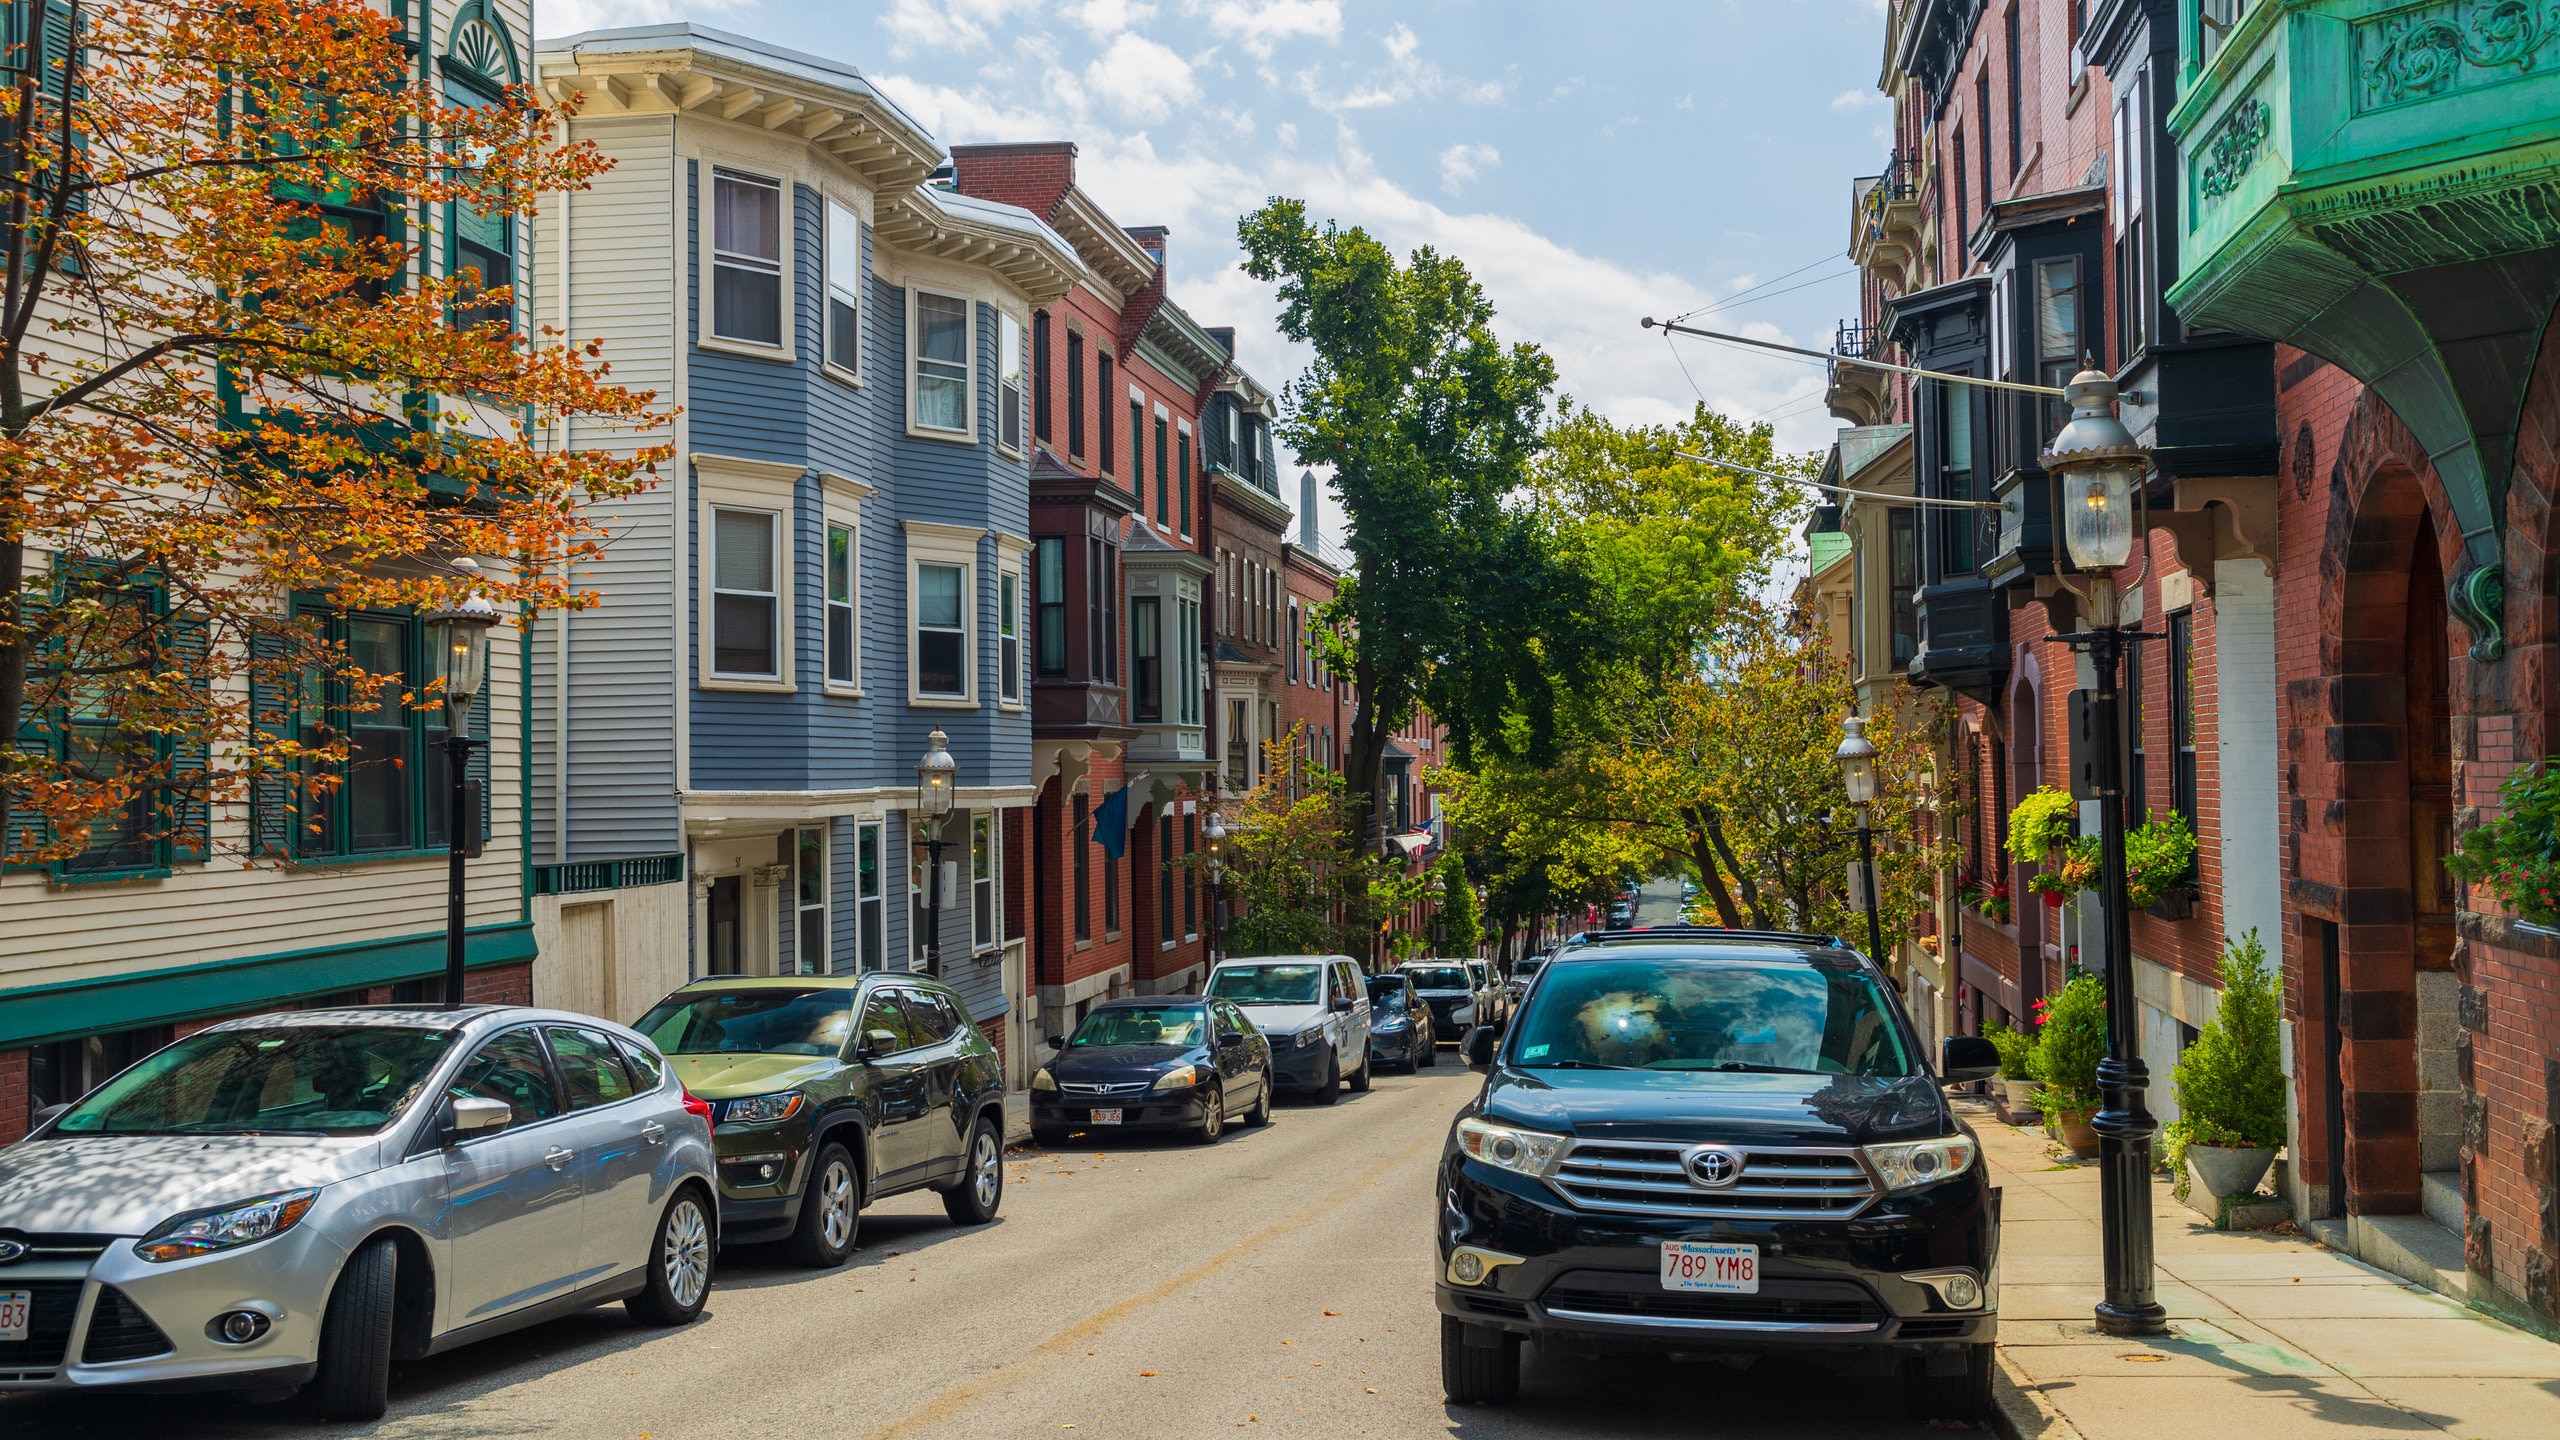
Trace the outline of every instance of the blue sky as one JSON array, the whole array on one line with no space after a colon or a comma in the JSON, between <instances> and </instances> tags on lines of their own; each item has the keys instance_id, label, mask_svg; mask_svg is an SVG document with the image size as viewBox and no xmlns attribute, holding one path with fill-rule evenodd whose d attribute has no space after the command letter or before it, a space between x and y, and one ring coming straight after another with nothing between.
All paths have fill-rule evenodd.
<instances>
[{"instance_id":1,"label":"blue sky","mask_svg":"<svg viewBox=\"0 0 2560 1440\"><path fill-rule=\"evenodd\" d=\"M1883 168L1888 110L1873 89L1883 37L1877 0L1724 0L1543 4L1522 0L769 0L536 0L543 35L684 18L856 64L948 143L1066 138L1080 145L1080 181L1122 224L1169 224L1173 294L1203 324L1236 326L1243 364L1276 390L1304 361L1272 332L1270 292L1236 269L1235 218L1275 193L1306 198L1314 214L1364 226L1400 251L1430 243L1465 260L1491 293L1505 338L1537 341L1557 358L1564 392L1624 421L1671 419L1703 397L1725 413L1772 420L1783 445L1806 450L1829 442L1819 366L1691 341L1674 354L1637 320L1726 303L1700 322L1820 348L1857 298L1845 251L1851 177Z\"/></svg>"}]
</instances>

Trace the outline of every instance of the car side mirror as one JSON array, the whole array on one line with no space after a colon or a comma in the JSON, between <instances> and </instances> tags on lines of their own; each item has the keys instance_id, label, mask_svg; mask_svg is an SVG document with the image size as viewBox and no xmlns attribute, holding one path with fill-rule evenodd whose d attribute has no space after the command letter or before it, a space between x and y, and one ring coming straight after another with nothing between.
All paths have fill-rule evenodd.
<instances>
[{"instance_id":1,"label":"car side mirror","mask_svg":"<svg viewBox=\"0 0 2560 1440\"><path fill-rule=\"evenodd\" d=\"M73 1107L67 1101L46 1106L36 1111L31 1120L30 1130L40 1129L54 1119Z\"/></svg>"},{"instance_id":2,"label":"car side mirror","mask_svg":"<svg viewBox=\"0 0 2560 1440\"><path fill-rule=\"evenodd\" d=\"M856 1049L856 1059L867 1060L894 1052L898 1047L898 1040L894 1033L884 1029L874 1029L864 1032Z\"/></svg>"},{"instance_id":3,"label":"car side mirror","mask_svg":"<svg viewBox=\"0 0 2560 1440\"><path fill-rule=\"evenodd\" d=\"M1480 1069L1489 1068L1499 1037L1495 1027L1487 1025L1472 1028L1463 1040L1461 1050L1465 1063L1471 1068Z\"/></svg>"},{"instance_id":4,"label":"car side mirror","mask_svg":"<svg viewBox=\"0 0 2560 1440\"><path fill-rule=\"evenodd\" d=\"M448 1100L445 1110L443 1129L451 1136L458 1139L496 1131L512 1123L512 1107L507 1102L487 1097L465 1096Z\"/></svg>"},{"instance_id":5,"label":"car side mirror","mask_svg":"<svg viewBox=\"0 0 2560 1440\"><path fill-rule=\"evenodd\" d=\"M1996 1048L1990 1041L1980 1036L1948 1036L1943 1042L1940 1075L1942 1084L1960 1084L1993 1078L2000 1073L2000 1057Z\"/></svg>"},{"instance_id":6,"label":"car side mirror","mask_svg":"<svg viewBox=\"0 0 2560 1440\"><path fill-rule=\"evenodd\" d=\"M1350 996L1338 995L1333 1000L1330 1008L1333 1013L1346 1013L1354 1009L1354 1001Z\"/></svg>"}]
</instances>

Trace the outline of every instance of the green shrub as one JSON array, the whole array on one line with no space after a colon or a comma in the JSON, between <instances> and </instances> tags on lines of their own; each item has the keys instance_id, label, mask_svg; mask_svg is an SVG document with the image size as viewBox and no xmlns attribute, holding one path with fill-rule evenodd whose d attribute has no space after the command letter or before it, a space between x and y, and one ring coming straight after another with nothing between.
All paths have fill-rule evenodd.
<instances>
[{"instance_id":1,"label":"green shrub","mask_svg":"<svg viewBox=\"0 0 2560 1440\"><path fill-rule=\"evenodd\" d=\"M2042 1020L2029 1065L2030 1076L2042 1085L2047 1113L2093 1109L2098 1105L2097 1066L2106 1053L2106 1006L2102 984L2095 975L2084 972L2074 975L2058 994L2036 1003Z\"/></svg>"},{"instance_id":2,"label":"green shrub","mask_svg":"<svg viewBox=\"0 0 2560 1440\"><path fill-rule=\"evenodd\" d=\"M2023 798L2011 812L2007 848L2012 858L2025 863L2040 862L2071 839L2076 830L2079 803L2063 790L2045 786Z\"/></svg>"},{"instance_id":3,"label":"green shrub","mask_svg":"<svg viewBox=\"0 0 2560 1440\"><path fill-rule=\"evenodd\" d=\"M2500 815L2465 832L2445 864L2456 878L2485 887L2529 923L2560 926L2560 779L2551 760L2512 773L2500 786Z\"/></svg>"},{"instance_id":4,"label":"green shrub","mask_svg":"<svg viewBox=\"0 0 2560 1440\"><path fill-rule=\"evenodd\" d=\"M2177 1151L2188 1145L2277 1148L2286 1141L2285 1080L2281 1067L2279 982L2254 929L2227 943L2221 961L2223 992L2216 1011L2172 1068L2174 1091L2182 1115L2174 1124Z\"/></svg>"},{"instance_id":5,"label":"green shrub","mask_svg":"<svg viewBox=\"0 0 2560 1440\"><path fill-rule=\"evenodd\" d=\"M2169 888L2183 880L2189 872L2197 848L2193 832L2185 817L2172 810L2156 820L2128 830L2125 839L2127 893L2130 903L2138 908L2156 903Z\"/></svg>"},{"instance_id":6,"label":"green shrub","mask_svg":"<svg viewBox=\"0 0 2560 1440\"><path fill-rule=\"evenodd\" d=\"M2029 1033L1997 1021L1983 1025L1982 1035L1993 1044L2000 1057L2000 1076L2008 1080L2024 1080L2033 1078L2030 1067L2035 1040Z\"/></svg>"}]
</instances>

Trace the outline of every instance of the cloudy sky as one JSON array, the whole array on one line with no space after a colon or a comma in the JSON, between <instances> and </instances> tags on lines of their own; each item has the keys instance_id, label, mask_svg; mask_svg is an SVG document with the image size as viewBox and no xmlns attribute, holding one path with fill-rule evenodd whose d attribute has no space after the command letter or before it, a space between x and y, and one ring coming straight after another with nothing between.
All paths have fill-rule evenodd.
<instances>
[{"instance_id":1,"label":"cloudy sky","mask_svg":"<svg viewBox=\"0 0 2560 1440\"><path fill-rule=\"evenodd\" d=\"M1304 198L1315 216L1363 226L1400 251L1429 243L1463 259L1487 287L1505 338L1535 340L1556 357L1565 394L1623 420L1673 419L1697 403L1775 424L1781 444L1805 450L1829 443L1820 366L1687 340L1677 350L1637 320L1717 306L1695 322L1820 348L1857 301L1845 250L1851 176L1880 170L1890 142L1874 86L1883 35L1878 0L851 0L535 0L542 35L682 18L851 62L947 143L1068 138L1080 146L1079 181L1120 223L1170 225L1173 295L1203 324L1236 326L1241 361L1276 390L1304 361L1272 332L1270 292L1236 269L1235 218L1276 193Z\"/></svg>"}]
</instances>

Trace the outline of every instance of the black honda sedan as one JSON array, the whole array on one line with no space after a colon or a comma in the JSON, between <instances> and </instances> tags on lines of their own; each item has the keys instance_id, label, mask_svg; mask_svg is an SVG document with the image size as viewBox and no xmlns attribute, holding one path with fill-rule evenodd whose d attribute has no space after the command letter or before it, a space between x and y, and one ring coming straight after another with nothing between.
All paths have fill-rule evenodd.
<instances>
[{"instance_id":1,"label":"black honda sedan","mask_svg":"<svg viewBox=\"0 0 2560 1440\"><path fill-rule=\"evenodd\" d=\"M1850 1370L1899 1372L1921 1418L1973 1423L1988 1411L1997 1320L1998 1205L1974 1135L1946 1104L1939 1086L1992 1074L1998 1058L1980 1038L1950 1037L1935 1075L1887 978L1863 956L1824 937L1680 929L1598 937L1551 960L1507 1034L1480 1027L1463 1044L1467 1062L1488 1072L1483 1092L1462 1109L1447 1139L1437 1200L1444 1388L1452 1402L1509 1401L1517 1388L1519 1343L1534 1336L1545 1350L1684 1354L1781 1352Z\"/></svg>"},{"instance_id":2,"label":"black honda sedan","mask_svg":"<svg viewBox=\"0 0 2560 1440\"><path fill-rule=\"evenodd\" d=\"M1045 1145L1059 1144L1073 1131L1185 1129L1203 1143L1218 1139L1231 1116L1253 1127L1269 1123L1271 1108L1269 1043L1232 1003L1211 997L1142 997L1106 1002L1090 1011L1050 1064L1033 1077L1031 1096L1034 1139Z\"/></svg>"}]
</instances>

